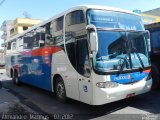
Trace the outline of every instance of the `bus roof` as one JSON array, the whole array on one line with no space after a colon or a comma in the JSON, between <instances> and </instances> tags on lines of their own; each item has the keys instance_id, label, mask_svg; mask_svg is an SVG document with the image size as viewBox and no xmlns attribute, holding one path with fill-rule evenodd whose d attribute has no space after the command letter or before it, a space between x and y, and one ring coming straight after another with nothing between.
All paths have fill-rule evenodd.
<instances>
[{"instance_id":1,"label":"bus roof","mask_svg":"<svg viewBox=\"0 0 160 120\"><path fill-rule=\"evenodd\" d=\"M137 14L128 10L126 10L118 8L106 6L92 5L79 5L80 8L81 7L87 9L95 9L106 10L111 11L122 12L132 14L140 16L138 15L140 14ZM77 7L78 7L78 6L77 6Z\"/></svg>"},{"instance_id":2,"label":"bus roof","mask_svg":"<svg viewBox=\"0 0 160 120\"><path fill-rule=\"evenodd\" d=\"M57 18L72 11L82 9L80 10L85 10L85 11L89 9L96 9L110 11L121 12L135 15L139 16L141 16L133 12L126 10L118 8L111 7L105 6L91 5L78 5L80 6L76 6L69 9L57 15L56 15L53 17L38 24L33 26L27 30L22 33L16 35L12 37L6 41L4 42L6 43L11 41L17 38L17 37L21 37L22 36L26 33L30 31L35 30L35 29L44 25L47 23L48 23Z\"/></svg>"}]
</instances>

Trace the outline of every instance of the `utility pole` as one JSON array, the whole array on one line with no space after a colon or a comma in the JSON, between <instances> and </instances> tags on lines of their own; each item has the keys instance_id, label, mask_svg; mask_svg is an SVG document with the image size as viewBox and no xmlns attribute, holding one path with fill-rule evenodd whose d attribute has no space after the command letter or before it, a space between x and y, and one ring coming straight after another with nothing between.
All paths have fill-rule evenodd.
<instances>
[{"instance_id":1,"label":"utility pole","mask_svg":"<svg viewBox=\"0 0 160 120\"><path fill-rule=\"evenodd\" d=\"M0 6L6 1L4 0L3 0L0 2Z\"/></svg>"}]
</instances>

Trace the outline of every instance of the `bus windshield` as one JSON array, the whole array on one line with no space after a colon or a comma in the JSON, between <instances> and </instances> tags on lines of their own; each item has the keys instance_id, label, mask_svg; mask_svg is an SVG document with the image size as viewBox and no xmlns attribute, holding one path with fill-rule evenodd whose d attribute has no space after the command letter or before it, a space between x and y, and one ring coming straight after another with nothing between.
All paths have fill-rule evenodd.
<instances>
[{"instance_id":1,"label":"bus windshield","mask_svg":"<svg viewBox=\"0 0 160 120\"><path fill-rule=\"evenodd\" d=\"M118 12L109 11L101 10L89 10L87 13L88 20L89 24L92 24L96 26L96 27L109 28L115 28L131 30L144 30L144 26L140 16L126 13Z\"/></svg>"},{"instance_id":2,"label":"bus windshield","mask_svg":"<svg viewBox=\"0 0 160 120\"><path fill-rule=\"evenodd\" d=\"M97 31L98 37L98 51L95 60L95 65L94 63L95 69L96 69L100 71L106 71L106 72L118 70L123 66L124 68L123 67L124 70L137 69L150 66L148 51L147 46L147 37L144 35L146 35L144 31L140 32L122 31L111 31L103 30L99 30Z\"/></svg>"}]
</instances>

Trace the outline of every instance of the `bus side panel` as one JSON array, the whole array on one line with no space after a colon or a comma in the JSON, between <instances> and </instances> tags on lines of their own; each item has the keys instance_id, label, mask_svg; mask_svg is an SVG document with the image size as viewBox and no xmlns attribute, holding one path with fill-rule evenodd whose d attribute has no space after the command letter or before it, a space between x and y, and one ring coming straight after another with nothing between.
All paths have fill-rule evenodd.
<instances>
[{"instance_id":1,"label":"bus side panel","mask_svg":"<svg viewBox=\"0 0 160 120\"><path fill-rule=\"evenodd\" d=\"M60 50L62 50L57 47L42 47L44 48L39 48L31 51L30 55L27 55L27 57L23 58L24 63L23 64L21 67L21 75L20 79L25 83L35 86L39 87L40 88L45 89L49 91L52 91L51 76L51 68L52 54L55 53ZM24 54L23 57L25 56Z\"/></svg>"}]
</instances>

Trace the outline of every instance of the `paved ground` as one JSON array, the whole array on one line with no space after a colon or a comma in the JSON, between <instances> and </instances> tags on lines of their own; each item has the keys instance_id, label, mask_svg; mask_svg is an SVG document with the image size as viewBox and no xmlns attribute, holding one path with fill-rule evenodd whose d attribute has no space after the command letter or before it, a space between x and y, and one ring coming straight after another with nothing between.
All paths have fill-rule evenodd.
<instances>
[{"instance_id":1,"label":"paved ground","mask_svg":"<svg viewBox=\"0 0 160 120\"><path fill-rule=\"evenodd\" d=\"M5 71L1 69L0 72L4 74L0 74L0 79L2 82L2 87L0 90L0 108L1 118L6 119L10 117L10 118L17 117L25 119L29 119L30 118L38 120L41 119L54 119L76 119L74 120L83 119L90 119L97 120L101 119L108 120L135 120L139 119L140 120L155 120L159 119L157 114L160 114L160 91L153 91L127 100L123 100L116 102L100 106L90 106L73 100L69 100L68 104L63 104L57 101L55 97L52 93L27 85L23 84L24 85L18 86L14 85L10 79L10 78L6 77L5 72ZM7 116L8 114L13 115L11 116ZM12 116L15 115L17 116Z\"/></svg>"}]
</instances>

